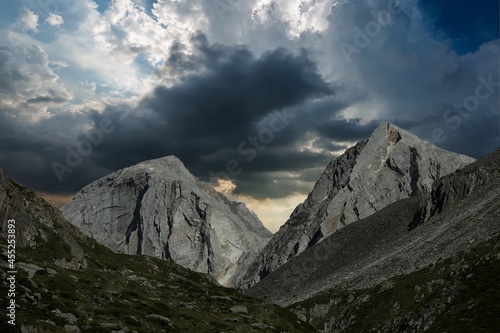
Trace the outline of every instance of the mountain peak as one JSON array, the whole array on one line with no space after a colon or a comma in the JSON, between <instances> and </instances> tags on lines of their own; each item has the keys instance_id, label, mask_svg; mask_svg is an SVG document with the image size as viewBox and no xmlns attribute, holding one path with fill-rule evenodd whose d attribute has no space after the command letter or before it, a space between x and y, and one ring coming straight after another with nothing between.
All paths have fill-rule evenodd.
<instances>
[{"instance_id":1,"label":"mountain peak","mask_svg":"<svg viewBox=\"0 0 500 333\"><path fill-rule=\"evenodd\" d=\"M231 286L244 272L245 265L250 263L267 242L271 234L257 217L243 205L234 204L225 197L192 175L180 160L174 156L167 156L162 158L146 161L118 171L102 178L86 187L76 195L75 199L61 208L65 218L87 235L116 252L131 254L147 255L173 261L183 266L199 272L209 273L225 286Z\"/></svg>"},{"instance_id":2,"label":"mountain peak","mask_svg":"<svg viewBox=\"0 0 500 333\"><path fill-rule=\"evenodd\" d=\"M285 225L276 233L249 271L240 285L244 287L248 287L305 250L346 226L373 214L390 204L405 198L418 196L430 191L435 180L471 163L474 159L438 148L391 123L383 122L372 134L370 138L359 143L337 158L331 161L304 202L296 208Z\"/></svg>"},{"instance_id":3,"label":"mountain peak","mask_svg":"<svg viewBox=\"0 0 500 333\"><path fill-rule=\"evenodd\" d=\"M374 131L368 141L380 141L386 143L397 144L399 141L404 140L411 143L419 142L423 144L428 144L424 140L406 130L399 127L389 122L382 122Z\"/></svg>"},{"instance_id":4,"label":"mountain peak","mask_svg":"<svg viewBox=\"0 0 500 333\"><path fill-rule=\"evenodd\" d=\"M377 128L374 132L373 131L372 137L374 137L378 135L382 135L386 136L388 141L396 143L400 140L401 140L403 135L405 135L410 134L410 133L404 130L403 130L395 125L388 122L382 122Z\"/></svg>"},{"instance_id":5,"label":"mountain peak","mask_svg":"<svg viewBox=\"0 0 500 333\"><path fill-rule=\"evenodd\" d=\"M163 172L167 170L170 170L182 172L189 172L188 170L180 159L173 155L169 155L164 157L144 161L130 167L134 169L146 169L152 171L156 171Z\"/></svg>"},{"instance_id":6,"label":"mountain peak","mask_svg":"<svg viewBox=\"0 0 500 333\"><path fill-rule=\"evenodd\" d=\"M194 183L197 181L195 177L186 167L180 159L173 155L167 156L155 159L144 161L126 168L120 170L104 178L107 180L118 178L128 178L133 177L138 173L143 173L152 178L176 179L185 181L190 183Z\"/></svg>"}]
</instances>

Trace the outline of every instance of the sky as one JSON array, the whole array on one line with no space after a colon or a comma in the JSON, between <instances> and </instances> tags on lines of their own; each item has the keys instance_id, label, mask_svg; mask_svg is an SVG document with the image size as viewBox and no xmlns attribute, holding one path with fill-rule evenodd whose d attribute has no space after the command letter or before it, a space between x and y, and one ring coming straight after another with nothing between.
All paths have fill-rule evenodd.
<instances>
[{"instance_id":1,"label":"sky","mask_svg":"<svg viewBox=\"0 0 500 333\"><path fill-rule=\"evenodd\" d=\"M178 156L195 176L209 182L232 199L245 202L273 233L283 224L297 204L303 201L328 163L358 141L367 138L382 121L389 121L445 149L478 158L500 146L499 77L499 2L495 0L472 1L436 0L125 0L4 0L0 17L0 167L9 176L34 189L56 204L62 204L87 184L116 170L150 159L171 155Z\"/></svg>"}]
</instances>

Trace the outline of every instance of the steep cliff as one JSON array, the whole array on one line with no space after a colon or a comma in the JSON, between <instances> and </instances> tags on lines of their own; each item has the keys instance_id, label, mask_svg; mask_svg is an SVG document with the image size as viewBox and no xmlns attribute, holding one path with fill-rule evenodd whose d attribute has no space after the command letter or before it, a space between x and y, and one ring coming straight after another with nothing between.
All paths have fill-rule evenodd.
<instances>
[{"instance_id":1,"label":"steep cliff","mask_svg":"<svg viewBox=\"0 0 500 333\"><path fill-rule=\"evenodd\" d=\"M419 197L404 199L390 205L357 223L350 224L299 255L273 272L268 277L247 291L251 295L268 299L278 304L287 305L306 300L330 289L348 291L373 288L387 280L406 274L412 274L426 267L437 265L450 258L461 258L472 249L500 235L500 152L500 148L489 155L455 172L436 181L430 192ZM491 251L496 252L498 247L492 247Z\"/></svg>"},{"instance_id":2,"label":"steep cliff","mask_svg":"<svg viewBox=\"0 0 500 333\"><path fill-rule=\"evenodd\" d=\"M197 180L176 157L170 156L163 158L144 162L109 175L87 186L78 193L73 201L62 207L62 211L67 220L80 229L84 233L116 252L134 255L142 254L172 261L195 271L211 274L223 285L232 286L271 237L271 233L264 227L255 214L248 210L244 204L231 202L208 185Z\"/></svg>"},{"instance_id":3,"label":"steep cliff","mask_svg":"<svg viewBox=\"0 0 500 333\"><path fill-rule=\"evenodd\" d=\"M19 184L4 175L0 169L0 239L7 240L8 220L15 220L16 247L18 252L30 251L44 244L57 243L66 250L61 252L53 251L47 259L64 268L76 268L87 265L82 244L90 244L77 228L68 223L64 218L61 212L36 195L34 191Z\"/></svg>"},{"instance_id":4,"label":"steep cliff","mask_svg":"<svg viewBox=\"0 0 500 333\"><path fill-rule=\"evenodd\" d=\"M402 200L365 219L363 223L350 225L281 267L249 291L253 294L288 304L301 300L289 307L304 320L312 324L324 333L375 331L388 332L496 332L500 324L498 317L500 290L497 282L500 271L500 148L487 156L435 182L431 192L421 197Z\"/></svg>"},{"instance_id":5,"label":"steep cliff","mask_svg":"<svg viewBox=\"0 0 500 333\"><path fill-rule=\"evenodd\" d=\"M412 134L389 123L383 123L377 128L369 139L361 142L349 149L342 155L330 163L305 201L296 208L286 223L273 237L239 283L240 288L245 289L257 283L274 270L333 233L354 222L370 216L388 205L404 198L415 197L430 191L434 181L474 161L472 158L443 150L424 141Z\"/></svg>"}]
</instances>

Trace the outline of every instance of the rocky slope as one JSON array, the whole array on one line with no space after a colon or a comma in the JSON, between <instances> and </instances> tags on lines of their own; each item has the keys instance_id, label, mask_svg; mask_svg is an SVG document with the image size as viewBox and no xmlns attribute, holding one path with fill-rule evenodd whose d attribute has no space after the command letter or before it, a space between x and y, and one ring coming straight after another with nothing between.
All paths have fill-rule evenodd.
<instances>
[{"instance_id":1,"label":"rocky slope","mask_svg":"<svg viewBox=\"0 0 500 333\"><path fill-rule=\"evenodd\" d=\"M349 149L342 155L330 163L305 201L296 208L286 223L273 237L239 283L240 288L245 289L255 284L282 265L316 243L346 226L369 216L390 204L405 198L414 197L429 192L434 181L474 161L472 158L443 150L423 141L408 132L388 123L383 123L377 128L369 139L361 142Z\"/></svg>"},{"instance_id":2,"label":"rocky slope","mask_svg":"<svg viewBox=\"0 0 500 333\"><path fill-rule=\"evenodd\" d=\"M233 286L266 243L272 235L262 224L254 213L247 209L244 204L231 202L208 185L197 180L176 157L170 156L163 158L144 162L109 175L87 186L78 193L74 200L61 208L65 218L87 235L116 252L135 255L142 254L172 261L192 270L213 275L222 285Z\"/></svg>"},{"instance_id":3,"label":"rocky slope","mask_svg":"<svg viewBox=\"0 0 500 333\"><path fill-rule=\"evenodd\" d=\"M40 198L30 189L20 185L5 176L0 169L0 236L3 241L7 240L8 220L16 220L16 245L19 251L28 248L35 248L41 243L57 243L61 248L65 248L64 253L53 252L49 257L56 264L62 267L77 269L81 263L85 268L87 264L85 254L82 244L89 246L91 242L73 226L66 221L60 211L49 204L44 200Z\"/></svg>"},{"instance_id":4,"label":"rocky slope","mask_svg":"<svg viewBox=\"0 0 500 333\"><path fill-rule=\"evenodd\" d=\"M32 333L59 332L119 333L158 332L274 332L307 333L316 331L310 326L298 320L294 314L278 306L263 302L213 283L214 279L209 275L193 272L176 264L147 256L132 256L115 253L78 231L76 227L64 220L60 212L38 197L30 190L5 177L0 170L0 276L1 309L0 332ZM15 270L16 268L16 327L7 323L5 296L8 292L7 273L9 269L7 260L6 221L16 219L17 240Z\"/></svg>"},{"instance_id":5,"label":"rocky slope","mask_svg":"<svg viewBox=\"0 0 500 333\"><path fill-rule=\"evenodd\" d=\"M446 260L442 260L412 273L395 277L373 287L359 290L332 289L321 293L305 301L292 305L289 309L298 314L300 318L316 327L323 333L354 332L420 332L437 333L446 332L450 333L467 332L497 332L500 325L500 302L500 289L497 282L500 271L500 234L487 241Z\"/></svg>"},{"instance_id":6,"label":"rocky slope","mask_svg":"<svg viewBox=\"0 0 500 333\"><path fill-rule=\"evenodd\" d=\"M249 294L270 300L278 304L289 305L297 303L291 307L323 332L360 332L365 331L398 332L421 332L428 329L438 332L449 322L461 317L474 316L470 320L479 327L495 325L492 300L500 293L497 283L492 282L499 273L500 205L500 148L489 155L435 182L430 193L416 198L408 198L392 204L358 223L351 224L312 247L278 269L249 290ZM445 330L451 332L461 328L457 324L455 330Z\"/></svg>"}]
</instances>

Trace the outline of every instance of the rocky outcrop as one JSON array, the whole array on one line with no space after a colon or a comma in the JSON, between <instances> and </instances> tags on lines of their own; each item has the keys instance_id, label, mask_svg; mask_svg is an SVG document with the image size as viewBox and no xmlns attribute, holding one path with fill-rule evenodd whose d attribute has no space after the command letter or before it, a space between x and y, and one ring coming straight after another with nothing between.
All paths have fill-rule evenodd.
<instances>
[{"instance_id":1,"label":"rocky outcrop","mask_svg":"<svg viewBox=\"0 0 500 333\"><path fill-rule=\"evenodd\" d=\"M333 234L274 271L270 275L247 291L251 295L268 299L278 304L285 305L306 300L328 289L349 291L369 288L395 277L416 272L422 268L460 255L500 234L500 148L486 157L435 182L433 189L430 193L417 197L404 199L390 205L357 223L353 223Z\"/></svg>"},{"instance_id":2,"label":"rocky outcrop","mask_svg":"<svg viewBox=\"0 0 500 333\"><path fill-rule=\"evenodd\" d=\"M91 184L80 191L73 201L62 207L62 211L67 220L76 226L84 233L116 252L134 255L147 255L172 261L195 271L211 274L223 285L232 286L271 237L271 233L264 227L255 214L248 210L244 204L231 202L208 185L197 180L176 157L170 156L160 159L144 162L109 175Z\"/></svg>"},{"instance_id":3,"label":"rocky outcrop","mask_svg":"<svg viewBox=\"0 0 500 333\"><path fill-rule=\"evenodd\" d=\"M474 192L483 189L486 184L490 184L495 182L499 176L500 170L500 163L498 150L479 161L460 170L451 175L443 177L435 182L430 193L422 198L421 206L416 213L412 222L408 227L413 229L429 220L456 203L466 198Z\"/></svg>"},{"instance_id":4,"label":"rocky outcrop","mask_svg":"<svg viewBox=\"0 0 500 333\"><path fill-rule=\"evenodd\" d=\"M379 126L368 140L361 142L330 163L305 201L296 208L284 226L276 233L239 283L240 288L245 289L257 283L274 270L333 233L354 222L370 216L388 205L404 198L415 197L430 191L434 181L474 161L472 158L443 150L424 141L408 132L388 123L384 123Z\"/></svg>"},{"instance_id":5,"label":"rocky outcrop","mask_svg":"<svg viewBox=\"0 0 500 333\"><path fill-rule=\"evenodd\" d=\"M57 242L66 248L66 253L53 253L46 260L50 261L64 268L75 269L86 268L87 264L84 251L82 247L79 243L83 241L83 235L79 233L77 229L65 221L60 211L53 207L44 200L38 197L34 191L17 183L13 180L5 176L0 169L0 235L1 239L7 239L9 227L8 226L9 220L15 220L15 242L17 253L21 253L26 249L36 249L40 245L52 242Z\"/></svg>"},{"instance_id":6,"label":"rocky outcrop","mask_svg":"<svg viewBox=\"0 0 500 333\"><path fill-rule=\"evenodd\" d=\"M35 192L4 176L0 169L0 279L0 294L2 298L4 318L0 322L0 332L46 333L91 332L258 332L270 332L311 333L317 330L301 321L291 312L278 306L240 294L235 290L223 287L215 283L212 276L195 272L168 261L146 256L131 256L115 253L85 235L64 219L60 211L37 196ZM16 220L16 251L14 260L12 248L7 242L8 220ZM244 206L234 204L233 209L245 212ZM84 267L77 265L79 260Z\"/></svg>"}]
</instances>

